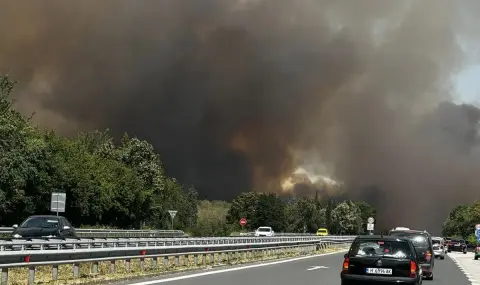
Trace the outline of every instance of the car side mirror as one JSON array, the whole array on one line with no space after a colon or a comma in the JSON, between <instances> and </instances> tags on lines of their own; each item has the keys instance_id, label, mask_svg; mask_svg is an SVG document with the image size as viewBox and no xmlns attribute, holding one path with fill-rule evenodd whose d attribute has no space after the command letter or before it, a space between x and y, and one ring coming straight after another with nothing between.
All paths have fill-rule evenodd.
<instances>
[{"instance_id":1,"label":"car side mirror","mask_svg":"<svg viewBox=\"0 0 480 285\"><path fill-rule=\"evenodd\" d=\"M18 224L14 224L12 227L15 229L18 228Z\"/></svg>"},{"instance_id":2,"label":"car side mirror","mask_svg":"<svg viewBox=\"0 0 480 285\"><path fill-rule=\"evenodd\" d=\"M348 254L349 253L345 253L344 256L344 258L347 258Z\"/></svg>"},{"instance_id":3,"label":"car side mirror","mask_svg":"<svg viewBox=\"0 0 480 285\"><path fill-rule=\"evenodd\" d=\"M68 230L71 228L69 226L65 226L64 225L63 230Z\"/></svg>"}]
</instances>

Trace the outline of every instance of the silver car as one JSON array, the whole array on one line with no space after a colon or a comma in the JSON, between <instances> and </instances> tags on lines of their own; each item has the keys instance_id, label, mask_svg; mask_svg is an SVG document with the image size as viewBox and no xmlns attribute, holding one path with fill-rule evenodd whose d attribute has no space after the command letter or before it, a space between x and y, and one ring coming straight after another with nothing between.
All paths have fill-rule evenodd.
<instances>
[{"instance_id":1,"label":"silver car","mask_svg":"<svg viewBox=\"0 0 480 285\"><path fill-rule=\"evenodd\" d=\"M446 254L447 254L447 249L444 244L446 243L442 237L432 237L432 242L434 254L435 258L439 258L443 260L444 259Z\"/></svg>"}]
</instances>

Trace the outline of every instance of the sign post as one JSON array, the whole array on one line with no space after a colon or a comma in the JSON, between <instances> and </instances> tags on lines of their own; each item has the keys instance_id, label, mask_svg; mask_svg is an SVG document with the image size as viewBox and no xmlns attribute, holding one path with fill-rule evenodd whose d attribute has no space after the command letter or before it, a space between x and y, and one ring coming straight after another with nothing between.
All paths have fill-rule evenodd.
<instances>
[{"instance_id":1,"label":"sign post","mask_svg":"<svg viewBox=\"0 0 480 285\"><path fill-rule=\"evenodd\" d=\"M367 230L371 236L372 234L373 236L374 226L374 221L375 221L373 217L369 217L367 220Z\"/></svg>"},{"instance_id":2,"label":"sign post","mask_svg":"<svg viewBox=\"0 0 480 285\"><path fill-rule=\"evenodd\" d=\"M57 217L59 214L59 212L65 212L66 204L66 193L61 193L53 192L51 196L51 208L50 206L51 212L56 212Z\"/></svg>"},{"instance_id":3,"label":"sign post","mask_svg":"<svg viewBox=\"0 0 480 285\"><path fill-rule=\"evenodd\" d=\"M174 218L176 215L178 211L174 210L170 210L168 211L171 217L171 230L175 229L174 228Z\"/></svg>"}]
</instances>

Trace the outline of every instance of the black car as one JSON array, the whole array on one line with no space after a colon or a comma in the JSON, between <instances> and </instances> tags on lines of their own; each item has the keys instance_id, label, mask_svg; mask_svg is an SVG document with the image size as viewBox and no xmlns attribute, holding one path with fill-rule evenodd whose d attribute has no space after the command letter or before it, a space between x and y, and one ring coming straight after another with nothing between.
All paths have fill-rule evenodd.
<instances>
[{"instance_id":1,"label":"black car","mask_svg":"<svg viewBox=\"0 0 480 285\"><path fill-rule=\"evenodd\" d=\"M449 241L447 251L449 252L453 251L462 252L465 254L466 254L468 250L467 245L464 239L459 239L453 238Z\"/></svg>"},{"instance_id":2,"label":"black car","mask_svg":"<svg viewBox=\"0 0 480 285\"><path fill-rule=\"evenodd\" d=\"M391 236L407 238L411 240L416 252L419 259L423 274L424 278L428 280L433 280L434 277L433 272L435 261L433 248L432 239L431 235L426 231L410 230L393 230L389 232L390 237Z\"/></svg>"},{"instance_id":3,"label":"black car","mask_svg":"<svg viewBox=\"0 0 480 285\"><path fill-rule=\"evenodd\" d=\"M12 233L13 238L68 238L76 238L76 231L70 223L66 218L61 216L47 215L37 215L28 217L25 221L20 224L20 226L16 225L13 226L14 229Z\"/></svg>"},{"instance_id":4,"label":"black car","mask_svg":"<svg viewBox=\"0 0 480 285\"><path fill-rule=\"evenodd\" d=\"M353 242L349 250L345 255L341 275L341 285L382 284L411 284L418 285L422 284L422 279L420 263L411 240L407 238L394 237L390 236L367 235L363 236L358 236Z\"/></svg>"}]
</instances>

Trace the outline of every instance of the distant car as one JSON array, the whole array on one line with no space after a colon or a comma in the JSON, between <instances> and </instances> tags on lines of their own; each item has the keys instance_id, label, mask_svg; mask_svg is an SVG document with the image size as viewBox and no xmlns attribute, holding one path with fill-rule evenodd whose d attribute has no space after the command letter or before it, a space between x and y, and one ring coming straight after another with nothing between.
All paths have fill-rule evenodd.
<instances>
[{"instance_id":1,"label":"distant car","mask_svg":"<svg viewBox=\"0 0 480 285\"><path fill-rule=\"evenodd\" d=\"M267 237L271 237L275 235L273 229L270 227L259 227L255 232L255 236L258 237L264 236Z\"/></svg>"},{"instance_id":2,"label":"distant car","mask_svg":"<svg viewBox=\"0 0 480 285\"><path fill-rule=\"evenodd\" d=\"M342 285L372 284L411 284L418 285L422 284L422 271L419 260L414 248L412 241L408 238L372 235L358 236L353 242L348 252L344 256L344 260L340 276Z\"/></svg>"},{"instance_id":3,"label":"distant car","mask_svg":"<svg viewBox=\"0 0 480 285\"><path fill-rule=\"evenodd\" d=\"M461 239L453 238L449 241L448 246L448 252L454 251L458 252L462 252L465 254L467 253L468 249L467 250L467 245L464 239Z\"/></svg>"},{"instance_id":4,"label":"distant car","mask_svg":"<svg viewBox=\"0 0 480 285\"><path fill-rule=\"evenodd\" d=\"M439 258L443 260L444 259L447 252L447 250L444 244L444 239L440 237L433 237L432 240L433 250L435 258Z\"/></svg>"},{"instance_id":5,"label":"distant car","mask_svg":"<svg viewBox=\"0 0 480 285\"><path fill-rule=\"evenodd\" d=\"M319 228L316 233L317 236L325 236L329 235L328 230L325 228Z\"/></svg>"},{"instance_id":6,"label":"distant car","mask_svg":"<svg viewBox=\"0 0 480 285\"><path fill-rule=\"evenodd\" d=\"M22 222L19 227L17 224L13 225L14 231L13 229L12 236L14 238L68 238L76 238L76 231L70 223L66 218L62 216L48 215L36 215L28 217L24 222Z\"/></svg>"},{"instance_id":7,"label":"distant car","mask_svg":"<svg viewBox=\"0 0 480 285\"><path fill-rule=\"evenodd\" d=\"M412 242L418 257L422 271L423 276L428 280L433 280L434 276L433 271L435 263L435 258L432 257L433 251L433 247L431 235L427 231L409 230L393 230L389 232L389 235L398 237L409 238Z\"/></svg>"}]
</instances>

